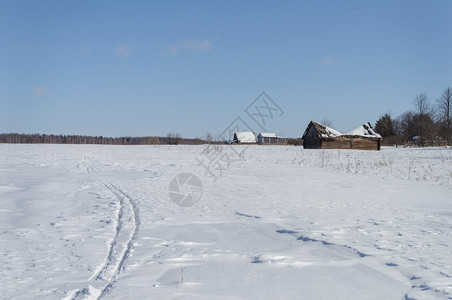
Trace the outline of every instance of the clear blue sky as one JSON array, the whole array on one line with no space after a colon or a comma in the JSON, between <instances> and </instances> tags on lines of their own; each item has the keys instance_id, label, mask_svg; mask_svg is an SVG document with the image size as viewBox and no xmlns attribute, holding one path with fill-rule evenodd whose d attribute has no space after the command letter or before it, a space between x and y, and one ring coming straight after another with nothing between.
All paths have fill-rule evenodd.
<instances>
[{"instance_id":1,"label":"clear blue sky","mask_svg":"<svg viewBox=\"0 0 452 300\"><path fill-rule=\"evenodd\" d=\"M134 136L165 135L169 132L177 132L186 137L204 137L207 132L218 135L238 116L246 116L243 109L264 90L283 109L284 115L272 121L266 129L284 136L300 137L310 120L330 119L337 130L348 131L368 121L374 123L380 115L389 112L395 116L412 108L412 100L417 93L425 92L434 102L447 86L452 86L452 1L159 1L0 1L0 132L101 135L106 136Z\"/></svg>"}]
</instances>

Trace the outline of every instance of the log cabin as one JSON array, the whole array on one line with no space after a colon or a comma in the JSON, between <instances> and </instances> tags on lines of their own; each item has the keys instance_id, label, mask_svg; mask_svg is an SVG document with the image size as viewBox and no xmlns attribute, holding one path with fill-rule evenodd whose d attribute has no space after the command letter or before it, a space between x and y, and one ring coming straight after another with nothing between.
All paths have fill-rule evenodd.
<instances>
[{"instance_id":1,"label":"log cabin","mask_svg":"<svg viewBox=\"0 0 452 300\"><path fill-rule=\"evenodd\" d=\"M311 121L308 125L303 135L303 145L305 149L345 149L368 150L381 150L381 136L374 131L370 123L367 123L345 134L343 134L338 131L313 121Z\"/></svg>"}]
</instances>

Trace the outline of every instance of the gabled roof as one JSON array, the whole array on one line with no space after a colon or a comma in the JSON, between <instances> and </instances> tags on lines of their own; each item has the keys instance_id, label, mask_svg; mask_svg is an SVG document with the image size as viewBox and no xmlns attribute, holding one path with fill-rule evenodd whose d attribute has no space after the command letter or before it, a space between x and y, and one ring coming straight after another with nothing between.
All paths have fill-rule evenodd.
<instances>
[{"instance_id":1,"label":"gabled roof","mask_svg":"<svg viewBox=\"0 0 452 300\"><path fill-rule=\"evenodd\" d=\"M373 139L379 139L383 138L377 133L373 130L372 126L368 121L366 124L362 125L347 133L343 134L336 130L320 124L313 121L311 121L308 126L303 135L303 139L307 134L311 127L314 127L316 133L319 138L327 139L330 138L342 137L346 138L355 136L356 137L361 137Z\"/></svg>"},{"instance_id":2,"label":"gabled roof","mask_svg":"<svg viewBox=\"0 0 452 300\"><path fill-rule=\"evenodd\" d=\"M305 133L303 135L303 139L312 125L315 129L319 138L330 138L337 137L342 135L343 134L336 130L318 123L313 121L311 121L308 125L306 131L305 129Z\"/></svg>"},{"instance_id":3,"label":"gabled roof","mask_svg":"<svg viewBox=\"0 0 452 300\"><path fill-rule=\"evenodd\" d=\"M235 139L240 143L256 143L256 138L253 132L235 132L234 135L234 139Z\"/></svg>"},{"instance_id":4,"label":"gabled roof","mask_svg":"<svg viewBox=\"0 0 452 300\"><path fill-rule=\"evenodd\" d=\"M368 121L367 123L363 125L358 127L344 135L355 136L369 137L376 138L381 138L381 135L380 135L373 130L372 126Z\"/></svg>"},{"instance_id":5,"label":"gabled roof","mask_svg":"<svg viewBox=\"0 0 452 300\"><path fill-rule=\"evenodd\" d=\"M260 136L267 138L275 138L277 137L275 133L259 133Z\"/></svg>"}]
</instances>

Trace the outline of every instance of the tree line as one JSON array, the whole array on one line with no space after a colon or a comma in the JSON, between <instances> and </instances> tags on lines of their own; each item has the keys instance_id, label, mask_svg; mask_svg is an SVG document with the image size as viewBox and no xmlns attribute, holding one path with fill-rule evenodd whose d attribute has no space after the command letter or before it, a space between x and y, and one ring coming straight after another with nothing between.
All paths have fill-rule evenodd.
<instances>
[{"instance_id":1,"label":"tree line","mask_svg":"<svg viewBox=\"0 0 452 300\"><path fill-rule=\"evenodd\" d=\"M0 134L0 143L27 144L92 144L115 145L190 145L213 144L222 144L227 142L214 140L212 135L208 132L205 139L197 138L183 138L177 133L169 133L164 137L148 136L150 137L111 137L95 136L73 135L58 135L36 134L26 134L11 133L7 134ZM301 145L302 141L301 138L288 138L288 145Z\"/></svg>"},{"instance_id":2,"label":"tree line","mask_svg":"<svg viewBox=\"0 0 452 300\"><path fill-rule=\"evenodd\" d=\"M383 138L383 144L388 145L399 145L436 146L450 146L452 141L452 87L447 87L440 96L434 102L424 93L417 94L413 100L413 109L405 112L394 118L388 113L381 116L377 121L375 125L375 131L379 133Z\"/></svg>"},{"instance_id":3,"label":"tree line","mask_svg":"<svg viewBox=\"0 0 452 300\"><path fill-rule=\"evenodd\" d=\"M166 144L175 145L179 144L192 145L198 145L207 142L202 139L198 138L191 139L183 138L178 134L171 133L164 137L148 136L150 137L118 137L114 138L112 137L94 136L72 135L58 135L36 134L25 134L12 133L8 134L0 134L0 143L31 144L93 144L116 145L153 145Z\"/></svg>"}]
</instances>

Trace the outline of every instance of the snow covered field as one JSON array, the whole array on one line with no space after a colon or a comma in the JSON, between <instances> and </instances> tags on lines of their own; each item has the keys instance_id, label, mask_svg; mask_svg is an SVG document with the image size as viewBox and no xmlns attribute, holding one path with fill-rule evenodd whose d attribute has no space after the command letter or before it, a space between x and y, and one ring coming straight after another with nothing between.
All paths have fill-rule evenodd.
<instances>
[{"instance_id":1,"label":"snow covered field","mask_svg":"<svg viewBox=\"0 0 452 300\"><path fill-rule=\"evenodd\" d=\"M307 150L291 146L219 146L244 151L215 182L196 161L206 146L112 146L90 145L0 145L0 279L0 299L327 299L452 299L452 149L437 148L417 149L384 148L379 152L340 150ZM202 198L194 206L179 207L169 199L168 188L171 180L183 171L197 175L203 184Z\"/></svg>"}]
</instances>

